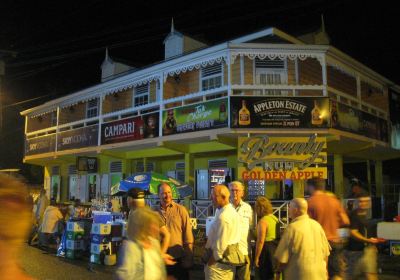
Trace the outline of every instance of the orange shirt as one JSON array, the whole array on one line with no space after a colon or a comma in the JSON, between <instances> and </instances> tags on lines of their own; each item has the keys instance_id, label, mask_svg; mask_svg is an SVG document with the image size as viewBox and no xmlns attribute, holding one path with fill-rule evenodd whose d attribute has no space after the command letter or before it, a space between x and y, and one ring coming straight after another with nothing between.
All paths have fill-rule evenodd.
<instances>
[{"instance_id":1,"label":"orange shirt","mask_svg":"<svg viewBox=\"0 0 400 280\"><path fill-rule=\"evenodd\" d=\"M331 241L339 240L338 230L342 225L343 222L340 215L345 214L345 211L339 200L332 194L316 191L318 192L314 193L308 201L308 215L313 219L319 222L323 229L325 233L328 240Z\"/></svg>"}]
</instances>

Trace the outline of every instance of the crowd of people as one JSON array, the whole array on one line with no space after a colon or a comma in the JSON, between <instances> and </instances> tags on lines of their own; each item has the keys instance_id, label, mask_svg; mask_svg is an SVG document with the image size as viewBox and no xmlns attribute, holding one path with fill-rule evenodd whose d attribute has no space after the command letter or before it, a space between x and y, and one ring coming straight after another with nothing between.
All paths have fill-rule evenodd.
<instances>
[{"instance_id":1,"label":"crowd of people","mask_svg":"<svg viewBox=\"0 0 400 280\"><path fill-rule=\"evenodd\" d=\"M254 206L255 217L252 207L243 200L245 189L241 182L235 181L227 185L219 184L213 187L211 197L215 212L215 217L209 229L203 257L205 279L250 279L252 267L255 268L255 279L297 279L377 279L377 251L376 246L381 240L369 236L367 213L372 203L366 191L358 191L355 207L350 213L346 212L336 195L325 191L325 179L309 179L305 190L311 195L308 199L296 198L290 201L288 211L290 222L281 235L281 223L273 213L271 202L265 197L258 197ZM130 189L127 200L130 210L127 227L127 238L121 247L116 275L116 279L190 279L193 265L193 247L195 242L188 212L185 207L173 201L171 187L167 184L163 183L158 186L159 206L153 209L145 205L145 191L138 189ZM0 254L8 258L0 257L0 274L11 279L30 279L19 267L17 254L21 244L27 237L33 220L39 231L39 244L48 245L49 242L59 242L61 227L66 218L73 213L74 207L68 207L63 211L52 201L48 200L43 190L36 202L35 213L31 211L32 203L29 198L26 186L18 180L0 175ZM256 239L253 255L250 242L252 238ZM341 234L343 227L348 228L349 236Z\"/></svg>"},{"instance_id":2,"label":"crowd of people","mask_svg":"<svg viewBox=\"0 0 400 280\"><path fill-rule=\"evenodd\" d=\"M296 198L290 201L288 211L290 222L281 234L281 223L273 213L272 204L266 197L261 196L257 198L254 207L255 217L252 207L243 200L245 189L241 182L235 181L226 185L220 184L213 187L211 197L215 212L214 219L210 226L202 260L204 264L204 279L251 279L252 266L255 270L255 279L364 279L377 279L377 262L375 245L380 241L367 235L367 210L370 205L370 199L367 192L354 188L355 196L358 202L352 212L348 214L335 194L325 191L325 179L309 179L305 190L311 195L308 199ZM120 279L137 279L127 275L138 275L139 279L190 279L189 272L193 264L193 246L194 240L187 210L172 200L171 187L162 183L159 187L160 206L152 210L145 206L144 191L133 189L128 192L128 200L131 210L128 223L128 241L120 257L120 265L116 272ZM146 241L141 240L131 229L132 225L139 227L138 220L150 227L145 235ZM157 260L152 259L148 250L158 250ZM132 262L139 263L134 270L128 273L127 267L133 267ZM253 237L256 241L253 255L250 241ZM141 220L136 215L147 217L149 221ZM343 235L346 227L350 236ZM155 270L154 265L162 265ZM152 244L158 239L157 245ZM141 207L137 207L139 200ZM131 259L134 254L135 261Z\"/></svg>"}]
</instances>

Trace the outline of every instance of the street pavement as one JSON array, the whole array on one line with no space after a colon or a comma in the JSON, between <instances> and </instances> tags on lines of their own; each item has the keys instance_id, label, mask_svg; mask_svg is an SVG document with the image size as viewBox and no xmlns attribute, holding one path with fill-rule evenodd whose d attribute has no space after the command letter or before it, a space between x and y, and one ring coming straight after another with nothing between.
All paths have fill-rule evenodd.
<instances>
[{"instance_id":1,"label":"street pavement","mask_svg":"<svg viewBox=\"0 0 400 280\"><path fill-rule=\"evenodd\" d=\"M20 263L24 271L28 274L38 279L49 280L59 280L70 279L83 280L94 279L98 280L113 279L113 274L116 267L109 267L101 265L93 265L89 264L87 259L79 260L73 260L57 257L53 254L49 254L41 250L36 247L32 247L24 244L22 253L20 257ZM391 280L400 279L400 256L394 257L386 255L379 255L379 266L382 272L379 276L379 280ZM199 280L204 279L203 269L201 265L196 265L193 271L191 273L191 280Z\"/></svg>"}]
</instances>

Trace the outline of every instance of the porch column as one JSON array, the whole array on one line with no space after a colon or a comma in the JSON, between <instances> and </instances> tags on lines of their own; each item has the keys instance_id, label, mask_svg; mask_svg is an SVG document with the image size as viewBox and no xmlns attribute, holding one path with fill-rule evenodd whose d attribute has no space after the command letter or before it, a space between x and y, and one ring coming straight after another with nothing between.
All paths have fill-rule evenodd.
<instances>
[{"instance_id":1,"label":"porch column","mask_svg":"<svg viewBox=\"0 0 400 280\"><path fill-rule=\"evenodd\" d=\"M381 197L383 193L383 175L382 162L381 160L377 160L376 162L375 160L375 179L376 191L376 195L377 197Z\"/></svg>"},{"instance_id":2,"label":"porch column","mask_svg":"<svg viewBox=\"0 0 400 280\"><path fill-rule=\"evenodd\" d=\"M344 192L343 173L343 156L340 154L334 154L334 192L339 198L343 198L344 196Z\"/></svg>"},{"instance_id":3,"label":"porch column","mask_svg":"<svg viewBox=\"0 0 400 280\"><path fill-rule=\"evenodd\" d=\"M305 180L294 180L293 183L293 198L300 198L304 197Z\"/></svg>"},{"instance_id":4,"label":"porch column","mask_svg":"<svg viewBox=\"0 0 400 280\"><path fill-rule=\"evenodd\" d=\"M147 169L147 158L143 158L143 168L144 172L145 172L149 171Z\"/></svg>"},{"instance_id":5,"label":"porch column","mask_svg":"<svg viewBox=\"0 0 400 280\"><path fill-rule=\"evenodd\" d=\"M184 154L185 164L185 183L192 187L193 189L193 193L195 192L195 188L194 171L194 155L190 153L186 153ZM192 215L190 205L190 199L189 197L184 199L184 205L187 209L189 212L189 214L192 218Z\"/></svg>"},{"instance_id":6,"label":"porch column","mask_svg":"<svg viewBox=\"0 0 400 280\"><path fill-rule=\"evenodd\" d=\"M371 172L370 165L371 167L370 160L368 160L366 161L367 171L367 185L368 191L370 194L372 189L371 188L372 183L371 180Z\"/></svg>"},{"instance_id":7,"label":"porch column","mask_svg":"<svg viewBox=\"0 0 400 280\"><path fill-rule=\"evenodd\" d=\"M190 153L185 153L185 183L193 187L194 187L194 155Z\"/></svg>"}]
</instances>

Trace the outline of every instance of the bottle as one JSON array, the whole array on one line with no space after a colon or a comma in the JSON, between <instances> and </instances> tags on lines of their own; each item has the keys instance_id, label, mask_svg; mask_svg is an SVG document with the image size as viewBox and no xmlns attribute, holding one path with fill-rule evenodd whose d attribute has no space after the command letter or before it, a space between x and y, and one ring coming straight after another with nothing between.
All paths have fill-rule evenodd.
<instances>
[{"instance_id":1,"label":"bottle","mask_svg":"<svg viewBox=\"0 0 400 280\"><path fill-rule=\"evenodd\" d=\"M223 102L220 104L219 113L219 120L220 122L224 122L226 119L226 109L225 102Z\"/></svg>"},{"instance_id":2,"label":"bottle","mask_svg":"<svg viewBox=\"0 0 400 280\"><path fill-rule=\"evenodd\" d=\"M242 107L239 111L239 126L243 126L250 125L250 112L247 108L246 105L246 101L244 100L242 100Z\"/></svg>"},{"instance_id":3,"label":"bottle","mask_svg":"<svg viewBox=\"0 0 400 280\"><path fill-rule=\"evenodd\" d=\"M311 112L311 121L312 125L321 125L323 121L320 114L320 110L317 104L317 100L314 100L314 107Z\"/></svg>"}]
</instances>

